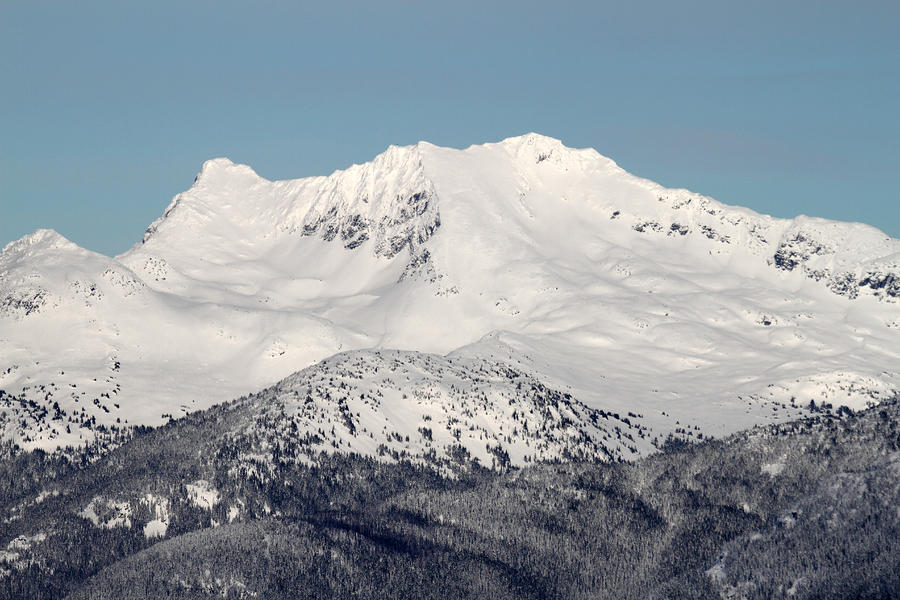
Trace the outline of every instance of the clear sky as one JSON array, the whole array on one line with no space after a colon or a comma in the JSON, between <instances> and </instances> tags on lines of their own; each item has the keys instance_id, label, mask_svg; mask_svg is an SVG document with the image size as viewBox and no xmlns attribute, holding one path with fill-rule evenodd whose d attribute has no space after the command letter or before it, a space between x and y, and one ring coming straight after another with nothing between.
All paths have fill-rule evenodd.
<instances>
[{"instance_id":1,"label":"clear sky","mask_svg":"<svg viewBox=\"0 0 900 600\"><path fill-rule=\"evenodd\" d=\"M0 0L0 246L40 227L53 228L83 246L110 255L130 248L177 193L188 188L204 160L221 155L245 163L270 180L322 174L370 159L390 145L420 141L459 147L536 131L575 147L593 147L637 175L779 216L803 214L866 222L900 238L900 195L896 184L900 151L900 1L764 1L468 1L438 2L403 0L304 2L246 1L96 1Z\"/></svg>"}]
</instances>

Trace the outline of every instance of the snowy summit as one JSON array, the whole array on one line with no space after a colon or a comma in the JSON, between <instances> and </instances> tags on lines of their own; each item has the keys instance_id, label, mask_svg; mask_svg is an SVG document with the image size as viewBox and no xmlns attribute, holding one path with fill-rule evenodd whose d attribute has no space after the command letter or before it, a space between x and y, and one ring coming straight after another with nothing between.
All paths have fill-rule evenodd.
<instances>
[{"instance_id":1,"label":"snowy summit","mask_svg":"<svg viewBox=\"0 0 900 600\"><path fill-rule=\"evenodd\" d=\"M628 173L592 149L570 149L554 138L531 134L460 150L420 144L389 148L370 162L324 176L271 182L222 157L205 163L191 188L177 196L132 249L113 259L86 250L45 229L7 245L0 256L0 422L4 436L30 448L84 443L100 434L138 424L152 425L270 386L300 370L265 396L295 418L295 426L317 433L325 414L337 422L332 446L385 457L449 451L459 445L485 462L503 453L515 463L567 453L629 458L650 451L671 434L688 438L726 433L762 422L786 420L809 410L810 401L859 408L896 394L900 381L900 242L872 227L813 218L776 219L681 189L669 189ZM327 394L329 381L344 381L352 395ZM452 386L438 374L452 373Z\"/></svg>"}]
</instances>

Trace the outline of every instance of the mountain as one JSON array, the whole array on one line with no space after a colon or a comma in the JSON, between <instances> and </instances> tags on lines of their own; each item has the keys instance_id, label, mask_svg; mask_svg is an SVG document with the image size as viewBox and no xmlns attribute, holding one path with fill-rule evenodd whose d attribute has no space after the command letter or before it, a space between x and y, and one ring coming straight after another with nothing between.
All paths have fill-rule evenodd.
<instances>
[{"instance_id":1,"label":"mountain","mask_svg":"<svg viewBox=\"0 0 900 600\"><path fill-rule=\"evenodd\" d=\"M871 227L812 218L777 219L633 176L593 150L571 150L555 139L532 134L460 150L422 144L390 148L371 162L321 177L272 182L224 158L206 162L191 188L177 196L135 247L113 259L86 250L46 230L7 245L0 256L0 419L4 437L31 448L78 444L138 425L154 425L277 384L275 397L296 425L315 435L324 416L338 423L321 444L392 457L392 452L446 456L457 448L454 430L474 432L464 448L485 460L506 453L510 459L561 456L565 448L601 459L644 455L670 437L719 436L760 423L792 419L826 403L860 409L896 394L900 340L900 242ZM545 454L522 448L521 423L507 408L518 402L538 413L550 398L561 401L566 413L553 414L547 430L562 435L567 419L574 422L568 441L544 439ZM441 421L430 449L419 430L425 415ZM336 403L332 379L346 381L346 410ZM623 441L600 414L617 415ZM412 391L433 395L428 413ZM345 375L349 363L365 365L355 379ZM366 401L378 390L389 399L377 405ZM340 429L342 412L349 411L353 426ZM404 375L384 380L388 363ZM441 376L457 377L453 390ZM303 417L307 389L312 402Z\"/></svg>"},{"instance_id":2,"label":"mountain","mask_svg":"<svg viewBox=\"0 0 900 600\"><path fill-rule=\"evenodd\" d=\"M297 461L288 447L301 438L288 428L255 440L241 433L268 419L261 397L233 401L174 420L156 429L142 428L120 446L99 456L89 452L66 459L58 454L2 452L0 466L0 598L92 598L468 598L489 596L503 598L894 598L900 591L896 560L900 547L900 403L895 399L856 413L824 414L693 444L668 444L652 456L625 462L566 461L492 471L456 462L450 479L405 460L386 462L358 454L324 453L315 461ZM350 372L362 359L353 355L335 360ZM298 375L285 384L302 385L315 379L315 371ZM418 358L421 369L441 366L438 358ZM399 353L384 353L384 364L401 360Z\"/></svg>"}]
</instances>

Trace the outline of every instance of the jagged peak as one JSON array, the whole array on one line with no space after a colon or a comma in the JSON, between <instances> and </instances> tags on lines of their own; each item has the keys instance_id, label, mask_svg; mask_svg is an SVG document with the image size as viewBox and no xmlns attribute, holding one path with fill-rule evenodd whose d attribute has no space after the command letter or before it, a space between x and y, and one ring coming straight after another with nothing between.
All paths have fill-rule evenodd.
<instances>
[{"instance_id":1,"label":"jagged peak","mask_svg":"<svg viewBox=\"0 0 900 600\"><path fill-rule=\"evenodd\" d=\"M434 196L434 187L427 174L425 166L427 150L435 147L431 143L421 141L411 145L390 145L370 161L334 171L330 175L271 182L261 177L250 167L222 157L205 161L190 190L176 196L159 219L149 226L142 241L147 242L167 219L189 204L205 215L219 210L217 198L259 185L275 184L275 196L284 197L291 205L278 210L280 222L271 225L285 230L310 231L334 216L353 218L357 215L366 220L377 222L405 220L402 214L410 212L410 197ZM558 139L534 133L528 134L481 146L509 154L517 164L536 164L548 160L566 169L586 165L617 168L614 162L602 156L592 149L578 150L568 148ZM311 200L295 204L290 199L297 190L316 190ZM429 223L437 222L436 212L434 218L428 217ZM261 212L270 207L260 206Z\"/></svg>"},{"instance_id":2,"label":"jagged peak","mask_svg":"<svg viewBox=\"0 0 900 600\"><path fill-rule=\"evenodd\" d=\"M192 188L176 197L162 216L147 229L145 243L166 220L171 231L191 231L190 235L179 234L170 240L182 237L185 249L199 235L229 240L244 234L254 242L284 233L337 241L350 250L365 244L379 256L393 257L405 249L413 251L432 237L441 225L441 192L448 189L446 182L468 168L490 163L498 180L514 181L522 189L565 190L569 200L581 196L608 210L613 220L648 236L681 236L709 238L718 251L727 243L749 246L753 254L774 253L780 239L790 233L790 243L796 242L794 229L803 228L803 238L815 239L814 255L818 246L834 245L840 264L847 265L861 257L870 260L895 257L897 244L875 231L855 225L852 248L840 240L849 236L846 224L800 217L794 221L775 219L744 208L725 205L687 190L671 189L630 174L592 148L573 149L554 137L532 132L460 150L440 147L423 141L410 145L391 145L367 162L353 165L325 176L271 182L259 176L253 169L222 157L206 161Z\"/></svg>"},{"instance_id":3,"label":"jagged peak","mask_svg":"<svg viewBox=\"0 0 900 600\"><path fill-rule=\"evenodd\" d=\"M374 174L380 174L393 171L410 170L416 171L421 169L423 160L422 148L428 143L419 142L412 145L390 145L382 152L367 162L354 164L346 168L336 170L326 177L322 178L326 181L340 181L345 182L357 180L363 177L370 177Z\"/></svg>"},{"instance_id":4,"label":"jagged peak","mask_svg":"<svg viewBox=\"0 0 900 600\"><path fill-rule=\"evenodd\" d=\"M427 176L423 164L422 142L411 146L390 146L371 161L334 172L328 177L285 183L291 185L313 184L315 190L307 202L295 204L286 214L279 227L287 231L319 236L329 241L338 236L349 250L372 239L376 255L392 257L405 248L412 248L428 239L440 223L434 185Z\"/></svg>"}]
</instances>

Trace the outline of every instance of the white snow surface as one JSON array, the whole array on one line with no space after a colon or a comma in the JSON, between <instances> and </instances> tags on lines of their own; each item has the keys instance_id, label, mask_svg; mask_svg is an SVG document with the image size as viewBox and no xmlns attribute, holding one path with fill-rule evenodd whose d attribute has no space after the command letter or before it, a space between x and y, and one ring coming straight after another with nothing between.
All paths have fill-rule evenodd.
<instances>
[{"instance_id":1,"label":"white snow surface","mask_svg":"<svg viewBox=\"0 0 900 600\"><path fill-rule=\"evenodd\" d=\"M765 464L761 466L761 472L768 474L772 478L777 477L784 469L786 465L784 462L777 462L775 463L771 463Z\"/></svg>"},{"instance_id":2,"label":"white snow surface","mask_svg":"<svg viewBox=\"0 0 900 600\"><path fill-rule=\"evenodd\" d=\"M641 413L643 425L660 438L681 428L711 436L797 415L811 400L859 408L897 393L900 351L900 242L869 226L807 217L777 219L633 176L593 150L568 149L559 140L530 134L460 150L427 144L390 148L371 162L321 177L272 182L224 158L206 162L191 189L178 195L135 247L114 259L84 249L45 229L7 245L0 255L0 422L4 436L28 447L50 448L92 440L99 426L151 425L263 388L341 351L375 352L401 349L415 371L419 353L507 364L595 410ZM379 418L410 424L398 432L419 439L419 418L392 400ZM356 442L358 451L376 452L378 444Z\"/></svg>"},{"instance_id":3,"label":"white snow surface","mask_svg":"<svg viewBox=\"0 0 900 600\"><path fill-rule=\"evenodd\" d=\"M146 493L140 501L140 503L148 508L154 517L144 525L143 532L146 538L150 538L165 537L169 523L169 502L167 498L155 496L153 493Z\"/></svg>"},{"instance_id":4,"label":"white snow surface","mask_svg":"<svg viewBox=\"0 0 900 600\"><path fill-rule=\"evenodd\" d=\"M503 361L452 354L447 356L407 351L344 351L300 372L236 404L245 408L247 417L229 436L240 451L239 468L261 477L268 476L275 459L312 463L321 452L336 451L374 456L384 460L408 460L438 465L446 472L452 472L450 465L476 460L482 465L496 468L564 458L569 459L600 460L633 458L655 446L644 415L609 413L587 407L568 393L549 388L537 379Z\"/></svg>"},{"instance_id":5,"label":"white snow surface","mask_svg":"<svg viewBox=\"0 0 900 600\"><path fill-rule=\"evenodd\" d=\"M122 502L96 496L89 503L78 515L85 519L90 520L94 526L110 529L117 527L131 527L131 522L132 512L130 503L126 501Z\"/></svg>"},{"instance_id":6,"label":"white snow surface","mask_svg":"<svg viewBox=\"0 0 900 600\"><path fill-rule=\"evenodd\" d=\"M211 483L205 480L198 480L193 483L186 486L188 497L194 505L200 508L211 510L219 501L220 497L219 493Z\"/></svg>"}]
</instances>

